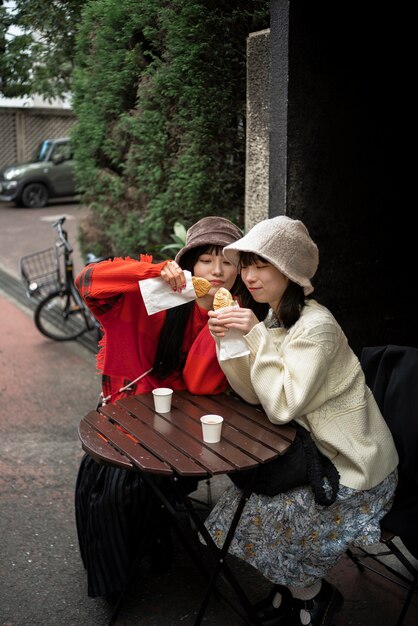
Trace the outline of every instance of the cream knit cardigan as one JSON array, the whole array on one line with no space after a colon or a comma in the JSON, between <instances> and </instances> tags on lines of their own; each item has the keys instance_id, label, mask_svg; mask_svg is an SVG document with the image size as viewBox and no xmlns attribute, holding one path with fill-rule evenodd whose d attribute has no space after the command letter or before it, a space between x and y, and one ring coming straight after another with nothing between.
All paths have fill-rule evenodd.
<instances>
[{"instance_id":1,"label":"cream knit cardigan","mask_svg":"<svg viewBox=\"0 0 418 626\"><path fill-rule=\"evenodd\" d=\"M267 328L263 322L256 325L245 337L250 355L219 362L233 389L245 400L252 404L261 404L271 422L282 424L294 419L310 431L319 449L332 460L339 472L341 484L359 490L369 489L379 483L394 470L398 463L398 457L391 434L368 387L358 359L349 346L346 337L335 319L327 309L313 300L309 300L296 324L288 330L280 328Z\"/></svg>"}]
</instances>

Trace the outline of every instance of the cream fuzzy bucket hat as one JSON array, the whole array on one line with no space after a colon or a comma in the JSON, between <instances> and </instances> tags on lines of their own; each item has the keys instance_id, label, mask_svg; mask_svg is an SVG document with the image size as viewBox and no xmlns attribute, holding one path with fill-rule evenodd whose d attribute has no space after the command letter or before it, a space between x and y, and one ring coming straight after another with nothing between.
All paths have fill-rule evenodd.
<instances>
[{"instance_id":1,"label":"cream fuzzy bucket hat","mask_svg":"<svg viewBox=\"0 0 418 626\"><path fill-rule=\"evenodd\" d=\"M302 286L306 296L314 291L311 281L317 270L319 259L318 248L311 238L307 229L301 221L284 216L278 216L258 223L242 238L224 248L223 253L226 258L238 266L240 252L250 252L262 257L278 269L292 281Z\"/></svg>"}]
</instances>

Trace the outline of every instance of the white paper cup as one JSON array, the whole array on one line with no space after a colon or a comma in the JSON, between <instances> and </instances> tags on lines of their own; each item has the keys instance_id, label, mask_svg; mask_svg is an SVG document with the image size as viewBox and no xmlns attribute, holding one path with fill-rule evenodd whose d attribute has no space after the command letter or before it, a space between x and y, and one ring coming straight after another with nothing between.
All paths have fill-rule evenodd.
<instances>
[{"instance_id":1,"label":"white paper cup","mask_svg":"<svg viewBox=\"0 0 418 626\"><path fill-rule=\"evenodd\" d=\"M209 414L210 415L205 415L200 418L202 425L203 440L207 443L216 443L220 441L221 437L222 425L223 421L223 417L219 415Z\"/></svg>"},{"instance_id":2,"label":"white paper cup","mask_svg":"<svg viewBox=\"0 0 418 626\"><path fill-rule=\"evenodd\" d=\"M168 413L171 409L171 405L173 390L169 388L157 388L152 391L154 400L154 404L156 412L163 413Z\"/></svg>"}]
</instances>

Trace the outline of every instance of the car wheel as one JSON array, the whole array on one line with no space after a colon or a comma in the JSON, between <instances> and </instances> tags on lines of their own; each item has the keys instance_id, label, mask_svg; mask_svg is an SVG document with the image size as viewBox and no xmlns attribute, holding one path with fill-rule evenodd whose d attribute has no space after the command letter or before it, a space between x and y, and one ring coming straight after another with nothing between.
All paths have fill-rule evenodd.
<instances>
[{"instance_id":1,"label":"car wheel","mask_svg":"<svg viewBox=\"0 0 418 626\"><path fill-rule=\"evenodd\" d=\"M40 183L30 183L24 187L20 200L20 204L27 208L41 208L47 205L49 196L48 189L44 184Z\"/></svg>"}]
</instances>

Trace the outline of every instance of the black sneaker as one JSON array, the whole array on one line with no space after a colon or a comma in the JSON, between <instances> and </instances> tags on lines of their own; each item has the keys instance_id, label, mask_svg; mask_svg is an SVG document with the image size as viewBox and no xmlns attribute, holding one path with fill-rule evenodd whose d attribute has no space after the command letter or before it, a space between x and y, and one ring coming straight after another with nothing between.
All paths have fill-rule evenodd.
<instances>
[{"instance_id":1,"label":"black sneaker","mask_svg":"<svg viewBox=\"0 0 418 626\"><path fill-rule=\"evenodd\" d=\"M309 600L292 599L294 615L293 618L293 626L300 626L303 624L300 617L300 610L303 609L310 614L310 621L304 626L331 626L334 615L343 607L344 598L337 588L329 583L323 579L320 592L313 598Z\"/></svg>"}]
</instances>

